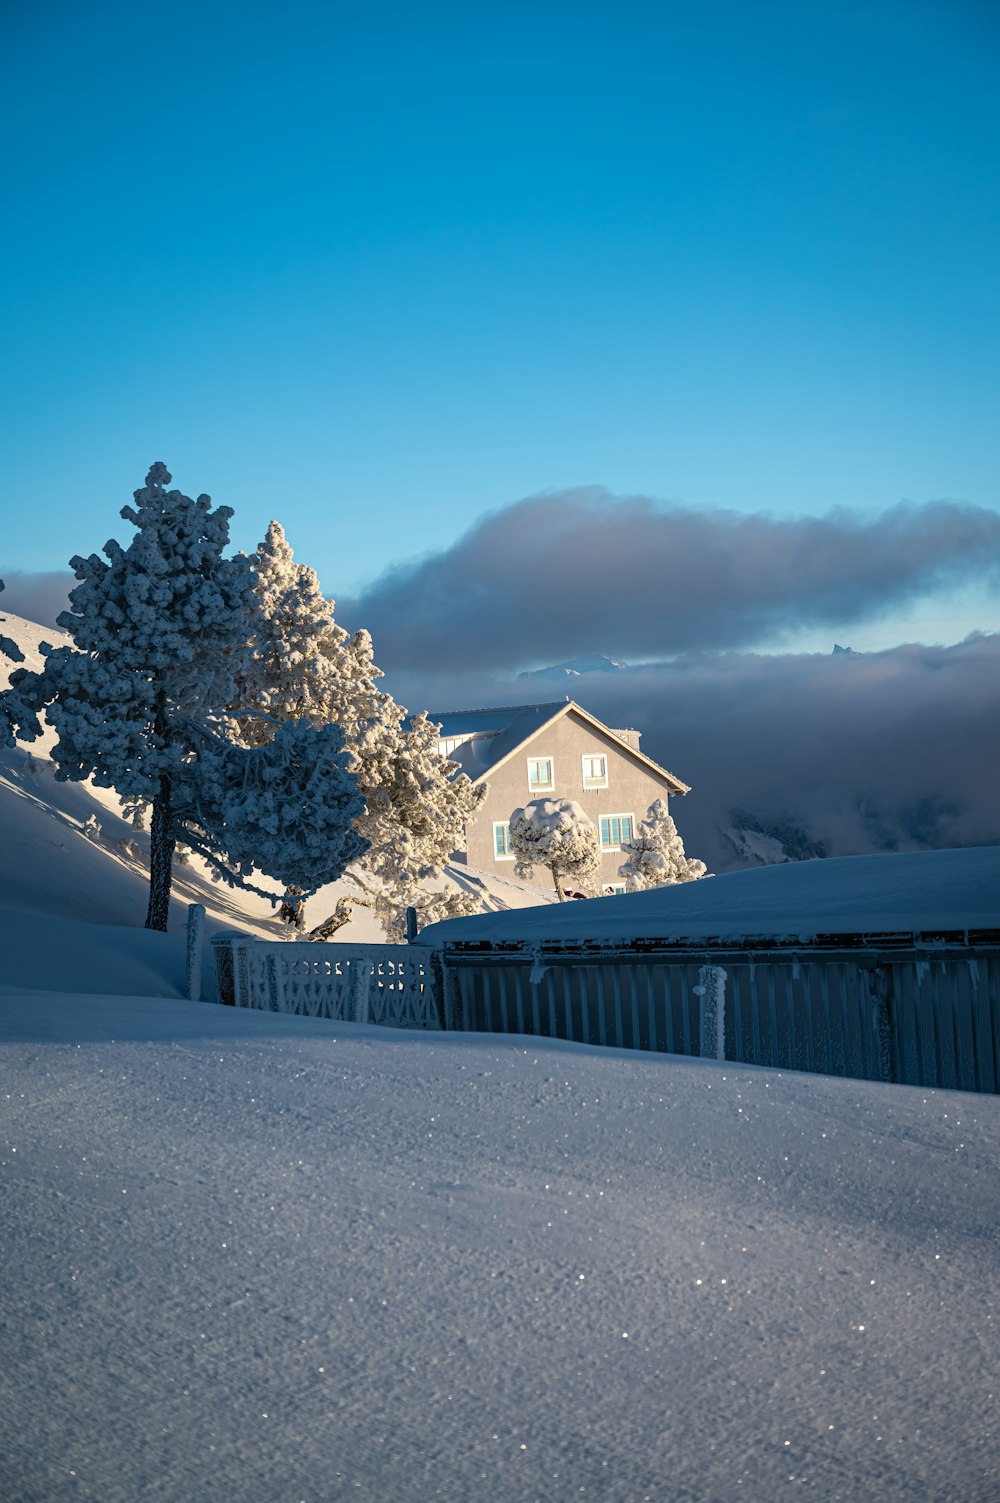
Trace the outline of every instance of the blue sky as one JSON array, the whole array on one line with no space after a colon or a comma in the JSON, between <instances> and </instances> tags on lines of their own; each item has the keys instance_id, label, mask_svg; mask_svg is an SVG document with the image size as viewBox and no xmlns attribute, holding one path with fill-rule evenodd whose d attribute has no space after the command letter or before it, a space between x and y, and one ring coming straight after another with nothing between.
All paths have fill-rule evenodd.
<instances>
[{"instance_id":1,"label":"blue sky","mask_svg":"<svg viewBox=\"0 0 1000 1503\"><path fill-rule=\"evenodd\" d=\"M542 491L591 485L706 508L816 516L844 506L866 517L900 503L948 499L1000 510L1000 12L972 1L860 4L377 4L9 3L0 12L0 124L6 144L2 278L3 569L50 570L128 530L117 515L153 459L165 459L181 488L235 506L234 542L251 549L273 515L331 594L356 595L389 565L445 549L481 515ZM972 580L854 634L862 646L919 634L943 641L1000 625L997 592Z\"/></svg>"}]
</instances>

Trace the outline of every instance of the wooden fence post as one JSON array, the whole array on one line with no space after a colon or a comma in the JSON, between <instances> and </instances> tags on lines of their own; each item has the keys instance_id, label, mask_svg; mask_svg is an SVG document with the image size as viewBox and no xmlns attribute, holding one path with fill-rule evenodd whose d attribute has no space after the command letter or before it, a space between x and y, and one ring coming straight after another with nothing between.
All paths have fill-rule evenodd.
<instances>
[{"instance_id":1,"label":"wooden fence post","mask_svg":"<svg viewBox=\"0 0 1000 1503\"><path fill-rule=\"evenodd\" d=\"M700 1033L700 1056L725 1061L725 989L727 973L721 966L705 965L699 968L699 984L694 989L695 995L699 997Z\"/></svg>"},{"instance_id":2,"label":"wooden fence post","mask_svg":"<svg viewBox=\"0 0 1000 1503\"><path fill-rule=\"evenodd\" d=\"M203 904L196 903L188 905L186 936L186 994L189 1000L201 1000L202 962L204 943L204 926L206 910Z\"/></svg>"},{"instance_id":3,"label":"wooden fence post","mask_svg":"<svg viewBox=\"0 0 1000 1503\"><path fill-rule=\"evenodd\" d=\"M880 1081L891 1082L895 1079L892 1064L891 1035L888 1000L891 974L887 966L876 964L870 972L870 998L873 1029Z\"/></svg>"}]
</instances>

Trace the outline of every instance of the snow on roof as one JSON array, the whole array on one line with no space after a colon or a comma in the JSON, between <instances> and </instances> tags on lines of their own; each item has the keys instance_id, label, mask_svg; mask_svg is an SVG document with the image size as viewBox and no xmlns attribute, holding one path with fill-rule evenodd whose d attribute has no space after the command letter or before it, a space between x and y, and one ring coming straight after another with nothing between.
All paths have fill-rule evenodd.
<instances>
[{"instance_id":1,"label":"snow on roof","mask_svg":"<svg viewBox=\"0 0 1000 1503\"><path fill-rule=\"evenodd\" d=\"M672 786L671 792L682 794L689 791L688 786L650 758L626 737L626 733L609 727L574 701L566 699L538 704L439 713L428 711L428 718L441 726L441 739L450 739L461 736L484 738L465 748L459 747L448 754L475 780L486 775L526 740L558 715L572 712L597 729L616 739L640 762Z\"/></svg>"},{"instance_id":2,"label":"snow on roof","mask_svg":"<svg viewBox=\"0 0 1000 1503\"><path fill-rule=\"evenodd\" d=\"M508 728L522 716L537 717L537 723L542 724L564 708L567 701L562 699L551 703L532 705L523 705L443 712L428 712L428 717L431 722L440 724L442 738L451 738L462 735L493 735Z\"/></svg>"},{"instance_id":3,"label":"snow on roof","mask_svg":"<svg viewBox=\"0 0 1000 1503\"><path fill-rule=\"evenodd\" d=\"M775 865L647 891L498 915L477 916L430 925L416 942L437 948L452 944L535 945L549 942L619 944L639 940L739 942L749 938L808 940L818 935L950 932L1000 928L1000 846L965 849L847 857Z\"/></svg>"},{"instance_id":4,"label":"snow on roof","mask_svg":"<svg viewBox=\"0 0 1000 1503\"><path fill-rule=\"evenodd\" d=\"M429 720L441 723L441 737L474 736L485 738L464 749L460 748L450 754L472 778L477 779L493 768L519 745L567 707L567 700L555 702L439 714L429 713Z\"/></svg>"}]
</instances>

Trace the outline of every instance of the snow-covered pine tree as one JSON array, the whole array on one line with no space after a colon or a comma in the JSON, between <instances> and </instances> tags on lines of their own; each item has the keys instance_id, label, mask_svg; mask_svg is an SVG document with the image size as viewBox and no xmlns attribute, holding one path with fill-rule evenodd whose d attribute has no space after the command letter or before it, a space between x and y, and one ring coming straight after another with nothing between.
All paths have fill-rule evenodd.
<instances>
[{"instance_id":1,"label":"snow-covered pine tree","mask_svg":"<svg viewBox=\"0 0 1000 1503\"><path fill-rule=\"evenodd\" d=\"M256 572L260 615L249 660L242 666L231 710L246 745L265 743L273 734L275 722L305 718L314 726L337 725L343 734L350 767L367 805L354 827L371 845L355 870L359 880L367 886L388 939L401 940L405 935L405 909L415 907L422 923L475 911L480 903L471 893L437 891L449 856L464 843L464 826L485 793L439 754L436 729L420 714L408 726L406 712L376 683L383 675L375 663L371 636L363 628L349 636L334 620L334 602L324 598L315 570L296 562L280 525L273 521L251 562ZM301 902L288 903L289 918L302 923Z\"/></svg>"},{"instance_id":2,"label":"snow-covered pine tree","mask_svg":"<svg viewBox=\"0 0 1000 1503\"><path fill-rule=\"evenodd\" d=\"M237 885L252 886L249 880L255 870L272 876L306 896L337 877L366 850L366 843L353 826L364 810L364 800L348 768L341 731L335 726L312 727L306 720L284 722L267 745L247 748L231 743L214 725L198 728L192 734L198 776L182 789L189 802L178 801L187 843Z\"/></svg>"},{"instance_id":3,"label":"snow-covered pine tree","mask_svg":"<svg viewBox=\"0 0 1000 1503\"><path fill-rule=\"evenodd\" d=\"M675 884L698 880L706 874L706 866L702 861L686 857L683 844L665 800L657 799L648 809L646 819L639 822L638 832L632 841L623 843L622 848L628 858L619 868L619 875L625 879L627 891L640 891L659 885Z\"/></svg>"},{"instance_id":4,"label":"snow-covered pine tree","mask_svg":"<svg viewBox=\"0 0 1000 1503\"><path fill-rule=\"evenodd\" d=\"M1 703L21 739L32 741L41 734L41 712L59 734L52 756L60 780L88 779L151 806L150 894L146 926L161 931L167 926L174 849L178 839L205 856L225 881L244 886L251 866L281 881L312 887L335 878L362 847L350 825L362 805L335 730L322 737L307 726L256 752L231 744L218 717L234 694L234 671L254 630L255 576L247 557L223 558L232 510L167 489L172 477L158 462L121 515L138 529L127 549L112 539L103 547L108 563L95 554L70 560L79 583L70 595L71 608L58 618L74 644L48 651L41 672L17 671Z\"/></svg>"},{"instance_id":5,"label":"snow-covered pine tree","mask_svg":"<svg viewBox=\"0 0 1000 1503\"><path fill-rule=\"evenodd\" d=\"M601 852L597 830L581 806L575 800L541 798L511 812L509 824L511 847L517 859L514 870L516 875L530 878L536 865L544 866L550 871L558 900L565 901L564 879L571 878L583 885L600 866Z\"/></svg>"},{"instance_id":6,"label":"snow-covered pine tree","mask_svg":"<svg viewBox=\"0 0 1000 1503\"><path fill-rule=\"evenodd\" d=\"M250 562L256 574L256 618L249 652L239 667L231 711L238 721L240 741L246 746L264 745L274 737L276 725L288 720L305 719L317 726L341 720L329 714L330 705L339 705L344 696L345 677L353 677L352 666L346 654L348 635L335 621L333 603L323 597L315 570L296 564L281 525L273 520Z\"/></svg>"},{"instance_id":7,"label":"snow-covered pine tree","mask_svg":"<svg viewBox=\"0 0 1000 1503\"><path fill-rule=\"evenodd\" d=\"M406 909L413 906L420 926L477 912L483 904L473 891L444 889L444 869L454 852L465 845L465 828L487 792L484 785L476 785L439 751L439 729L422 710L407 723L400 723L397 736L383 741L383 754L370 762L359 758L358 780L364 790L366 776L370 776L368 812L358 826L372 846L360 864L362 870L378 880L374 891L376 915L390 941L402 943L406 936ZM406 716L387 695L392 715Z\"/></svg>"}]
</instances>

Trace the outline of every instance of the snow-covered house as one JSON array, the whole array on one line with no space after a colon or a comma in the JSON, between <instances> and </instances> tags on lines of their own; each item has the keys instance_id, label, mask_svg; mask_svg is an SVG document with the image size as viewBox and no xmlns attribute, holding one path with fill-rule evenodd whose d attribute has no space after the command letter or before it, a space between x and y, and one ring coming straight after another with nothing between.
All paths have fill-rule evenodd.
<instances>
[{"instance_id":1,"label":"snow-covered house","mask_svg":"<svg viewBox=\"0 0 1000 1503\"><path fill-rule=\"evenodd\" d=\"M467 860L476 869L502 871L515 861L508 834L511 811L535 799L549 797L573 799L582 806L599 832L602 854L601 869L594 879L598 892L624 891L618 869L622 862L621 844L633 838L636 826L654 800L687 794L689 786L645 755L639 748L640 731L610 728L570 699L554 702L429 714L430 720L440 725L440 749L478 784L488 784L488 794L467 829ZM537 867L533 881L543 888L552 883L547 869Z\"/></svg>"}]
</instances>

